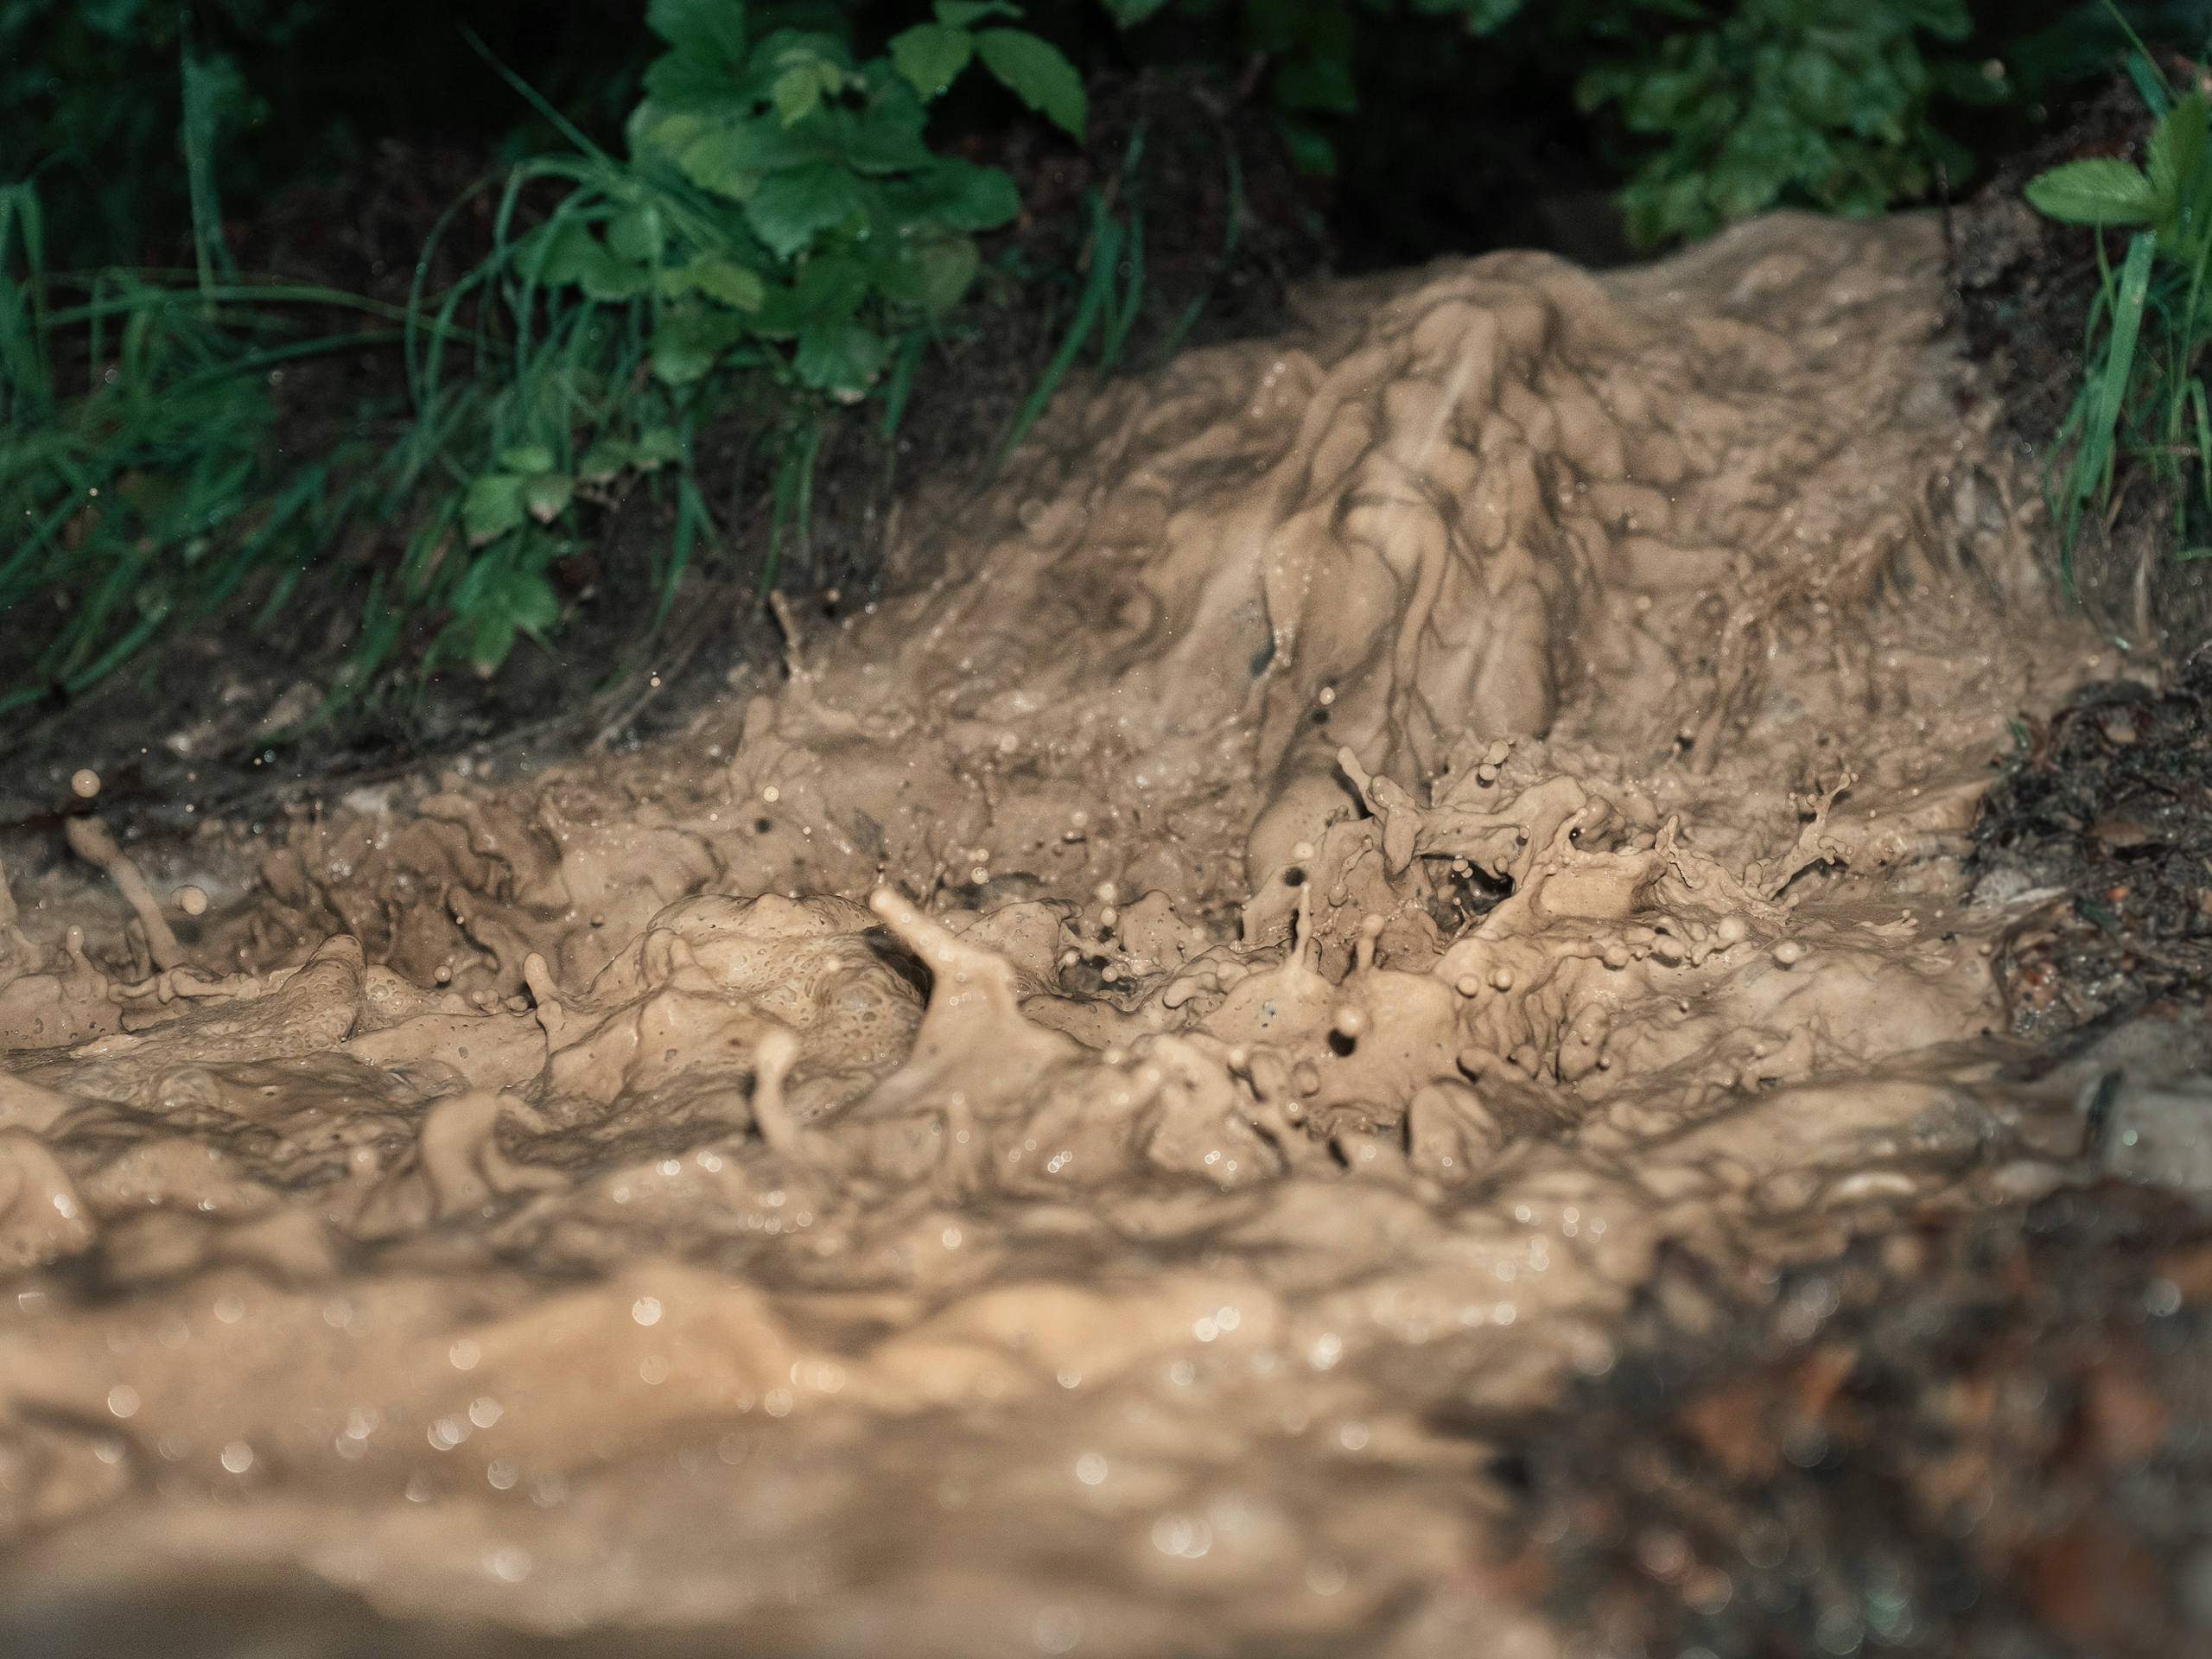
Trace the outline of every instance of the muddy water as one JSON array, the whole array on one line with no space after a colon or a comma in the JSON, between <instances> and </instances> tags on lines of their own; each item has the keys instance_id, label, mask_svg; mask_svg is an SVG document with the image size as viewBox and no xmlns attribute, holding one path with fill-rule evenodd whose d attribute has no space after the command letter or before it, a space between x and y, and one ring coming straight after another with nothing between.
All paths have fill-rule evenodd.
<instances>
[{"instance_id":1,"label":"muddy water","mask_svg":"<svg viewBox=\"0 0 2212 1659\"><path fill-rule=\"evenodd\" d=\"M1600 278L1519 254L1316 290L1295 336L1189 355L1154 378L1066 395L993 493L934 543L893 550L929 581L836 622L785 608L786 676L667 747L537 771L362 790L260 838L222 828L143 872L89 819L73 830L77 865L19 879L0 948L0 1526L10 1596L58 1608L310 1578L396 1617L548 1634L740 1628L761 1652L1556 1654L1573 1625L1514 1574L1484 1424L1615 1365L1620 1318L1664 1245L1767 1272L1910 1215L2042 1190L2062 1173L1993 1072L2007 1053L1989 950L2010 912L1961 881L1967 829L2009 721L2102 666L2050 613L2029 548L2032 488L1987 442L1993 407L1939 329L1943 252L1936 224L1770 219L1657 267Z\"/></svg>"}]
</instances>

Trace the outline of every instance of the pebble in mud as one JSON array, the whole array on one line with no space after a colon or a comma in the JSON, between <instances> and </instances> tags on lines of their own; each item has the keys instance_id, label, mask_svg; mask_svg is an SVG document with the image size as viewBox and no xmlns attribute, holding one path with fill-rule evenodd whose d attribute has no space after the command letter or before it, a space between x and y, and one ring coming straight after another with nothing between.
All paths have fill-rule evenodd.
<instances>
[{"instance_id":1,"label":"pebble in mud","mask_svg":"<svg viewBox=\"0 0 2212 1659\"><path fill-rule=\"evenodd\" d=\"M1081 1608L1083 1653L1283 1652L1470 1653L1465 1612L1560 1647L1512 1576L1489 1424L1600 1370L1656 1261L1788 1263L1873 1211L1955 1203L1996 1134L1951 1044L1993 1021L1986 969L1939 963L1867 918L1904 879L1939 882L1961 829L1933 811L1908 823L1877 785L1804 808L1784 785L1837 775L1821 741L1979 762L2065 653L2019 608L1993 628L1977 584L2020 580L1992 547L1967 584L1920 511L1978 451L1953 359L1931 354L1945 260L1933 222L1833 226L1789 218L1731 232L1664 268L1596 277L1516 254L1322 293L1297 339L1226 346L1058 401L919 587L810 640L805 673L671 745L300 818L168 967L117 905L57 903L0 940L0 1110L33 1267L0 1290L0 1468L35 1470L0 1569L0 1639L27 1593L132 1596L161 1575L321 1573L395 1615L563 1634L744 1619L793 1651L895 1626L906 1651L963 1654L1034 1643L1039 1606ZM1853 675L1892 658L1927 677L1909 712ZM1821 945L1785 975L1762 948L1789 921ZM1958 604L1884 607L1901 565ZM125 880L122 852L82 830L86 879ZM1791 530L1840 550L1811 579Z\"/></svg>"}]
</instances>

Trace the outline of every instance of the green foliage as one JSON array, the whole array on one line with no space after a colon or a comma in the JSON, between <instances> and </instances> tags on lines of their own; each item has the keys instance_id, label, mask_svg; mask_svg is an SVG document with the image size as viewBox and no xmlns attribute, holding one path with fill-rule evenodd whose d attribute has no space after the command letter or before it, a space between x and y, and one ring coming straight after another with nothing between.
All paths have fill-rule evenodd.
<instances>
[{"instance_id":1,"label":"green foliage","mask_svg":"<svg viewBox=\"0 0 2212 1659\"><path fill-rule=\"evenodd\" d=\"M278 606L348 514L392 505L359 444L302 462L276 450L272 384L296 358L397 338L391 327L336 335L310 334L286 315L298 307L350 307L388 325L400 314L327 289L166 283L121 270L78 280L48 273L39 199L28 183L0 188L0 519L15 527L0 556L0 611L37 603L53 607L52 634L35 662L15 664L0 685L0 711L22 704L55 685L73 693L96 683L169 621L201 616L229 599L252 572L280 570L270 603Z\"/></svg>"},{"instance_id":2,"label":"green foliage","mask_svg":"<svg viewBox=\"0 0 2212 1659\"><path fill-rule=\"evenodd\" d=\"M805 543L815 460L834 409L881 393L895 364L912 374L915 346L970 285L980 263L973 235L1011 220L1020 204L1005 174L931 150L923 138L926 106L973 62L1077 136L1086 112L1079 79L1056 49L1029 34L985 22L1020 14L1013 4L938 0L934 21L900 34L885 55L861 62L840 35L781 28L753 40L740 0L652 0L647 22L669 48L645 70L646 96L628 121L629 159L618 161L571 131L572 152L526 162L513 173L493 257L447 296L447 318L476 292L494 293L513 333L513 353L493 372L499 389L474 392L482 440L451 461L467 479L460 517L474 563L494 562L506 575L453 590L448 641L480 664L495 663L515 636L545 626L545 568L569 547L576 505L621 486L623 474L674 467L680 511L663 572L664 594L713 525L688 467L690 440L707 412L733 396L770 407L776 473L774 529L761 583L775 581L787 526ZM566 192L546 222L510 238L519 194L534 181L556 181ZM418 402L434 405L444 391L435 351L423 364Z\"/></svg>"},{"instance_id":3,"label":"green foliage","mask_svg":"<svg viewBox=\"0 0 2212 1659\"><path fill-rule=\"evenodd\" d=\"M2029 204L2052 219L2096 227L2101 283L2085 325L2084 379L2059 433L2056 453L2066 458L2063 476L2050 486L2061 536L2062 572L2071 588L2075 550L2084 513L2108 512L2121 457L2145 461L2174 501L2176 545L2183 559L2212 556L2212 546L2191 545L2191 494L2212 511L2212 423L2204 378L2195 370L2197 353L2212 335L2203 289L2212 243L2212 105L2200 91L2177 99L2138 41L2128 67L2158 118L2145 144L2144 167L2115 158L2085 158L2043 173L2024 187ZM2118 274L2110 266L2101 232L2107 227L2138 226Z\"/></svg>"},{"instance_id":4,"label":"green foliage","mask_svg":"<svg viewBox=\"0 0 2212 1659\"><path fill-rule=\"evenodd\" d=\"M0 682L0 709L97 681L171 620L206 614L256 573L278 572L267 607L273 613L349 515L368 511L410 527L404 559L368 592L363 630L333 700L360 691L397 645L404 616L428 609L446 618L423 665L466 659L486 671L563 615L550 568L579 544L580 513L641 484L674 501L673 528L658 569L664 611L686 563L717 534L690 461L700 425L734 399L764 416L775 467L774 533L760 581L772 583L787 531L805 543L815 461L828 423L846 405L884 396L887 432L903 410L923 342L977 273L976 233L1010 220L1020 203L1007 175L928 148L925 108L972 63L1077 137L1086 113L1079 78L1054 48L1005 22L1021 14L1001 0L939 0L934 18L863 62L841 35L783 28L753 38L742 0L652 0L648 22L669 48L649 66L623 159L595 145L517 81L569 146L514 167L496 208L493 252L443 294L387 308L328 292L229 283L211 160L228 80L183 55L181 131L199 257L196 283L113 268L80 280L48 271L39 194L29 180L0 190L0 505L22 536L0 560L0 609L51 602L62 620L40 660ZM303 463L278 449L270 372L290 356L382 340L403 345L414 414L381 451L363 437ZM286 323L285 307L353 305L397 327L330 338ZM421 273L461 206L434 231Z\"/></svg>"},{"instance_id":5,"label":"green foliage","mask_svg":"<svg viewBox=\"0 0 2212 1659\"><path fill-rule=\"evenodd\" d=\"M1667 35L1654 59L1600 66L1584 75L1577 95L1586 111L1615 103L1630 132L1664 137L1667 145L1639 167L1621 195L1632 238L1648 248L1675 237L1697 238L1776 205L1793 203L1863 216L1928 191L1939 165L1958 180L1972 172L1972 156L1931 124L1929 105L1939 88L1967 97L2002 97L2002 74L1981 82L1974 73L1941 77L1923 56L1916 35L1960 41L1972 28L1964 0L1743 0L1723 19L1709 5L1671 5L1673 13L1698 16L1704 27Z\"/></svg>"},{"instance_id":6,"label":"green foliage","mask_svg":"<svg viewBox=\"0 0 2212 1659\"><path fill-rule=\"evenodd\" d=\"M296 38L327 7L328 0L197 0L197 38L187 37L194 13L172 0L0 0L0 176L17 176L38 162L45 194L67 204L59 248L65 255L81 248L126 259L135 256L149 227L171 218L211 188L204 161L218 132L233 133L267 117L267 102L250 91L231 43L245 38L277 46ZM179 62L186 83L196 82L196 106L185 136L196 157L186 180L175 164L182 104Z\"/></svg>"}]
</instances>

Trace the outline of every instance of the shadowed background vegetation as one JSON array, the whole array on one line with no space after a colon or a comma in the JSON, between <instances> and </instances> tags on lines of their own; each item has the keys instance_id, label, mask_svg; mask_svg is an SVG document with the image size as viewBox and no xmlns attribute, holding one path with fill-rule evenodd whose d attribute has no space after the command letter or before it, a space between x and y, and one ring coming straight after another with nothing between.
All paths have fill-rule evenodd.
<instances>
[{"instance_id":1,"label":"shadowed background vegetation","mask_svg":"<svg viewBox=\"0 0 2212 1659\"><path fill-rule=\"evenodd\" d=\"M882 518L912 477L982 482L1068 375L1148 369L1184 345L1279 326L1289 281L1503 245L1542 245L1596 264L1664 247L1779 204L1858 214L1966 193L2001 157L2033 144L2120 61L2204 44L2212 0L2131 5L2010 0L464 0L365 7L327 0L0 0L0 727L49 726L123 671L149 693L182 639L248 639L300 677L251 733L257 754L321 728L365 748L509 723L582 683L602 735L644 674L699 646L702 615L781 588L848 603L874 582ZM2101 338L2134 340L2133 274L2157 269L2187 302L2145 408L2167 471L2206 421L2192 369L2204 238L2112 180L2059 203L2083 223L2157 220L2107 284ZM2077 410L2069 512L2110 486L2126 395L2108 388ZM2202 171L2204 106L2152 70L2171 166ZM2098 382L2126 383L2133 362L2105 346Z\"/></svg>"}]
</instances>

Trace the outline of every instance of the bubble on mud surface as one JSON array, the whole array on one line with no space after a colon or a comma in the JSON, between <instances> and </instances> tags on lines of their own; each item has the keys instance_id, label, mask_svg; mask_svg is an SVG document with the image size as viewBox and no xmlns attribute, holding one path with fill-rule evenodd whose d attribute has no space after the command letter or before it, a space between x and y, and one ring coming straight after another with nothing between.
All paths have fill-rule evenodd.
<instances>
[{"instance_id":1,"label":"bubble on mud surface","mask_svg":"<svg viewBox=\"0 0 2212 1659\"><path fill-rule=\"evenodd\" d=\"M1939 328L1944 255L1931 220L1847 224L1780 216L1649 269L1599 277L1512 253L1313 289L1298 334L1063 394L920 585L836 620L787 683L664 746L303 810L271 839L253 891L168 938L136 862L83 817L84 895L0 935L0 1239L31 1303L0 1300L0 1450L98 1421L154 1479L99 1482L66 1450L30 1456L0 1582L86 1601L141 1593L161 1574L321 1573L392 1616L556 1633L741 1621L791 1651L849 1648L896 1624L903 1651L1166 1653L1201 1624L1221 1651L1468 1652L1466 1585L1507 1580L1504 1482L1477 1425L1622 1370L1614 1332L1669 1252L1770 1268L1974 1194L1982 1161L2022 1156L1979 1035L2004 1021L1986 946L2005 918L1957 902L1986 760L2014 713L2065 690L2083 641L2052 620L2023 535L1961 543L1948 502L1967 471L2028 501ZM1670 1587L1718 1607L1719 1582L1662 1540ZM1535 1609L1494 1623L1530 1654L1558 1645Z\"/></svg>"}]
</instances>

